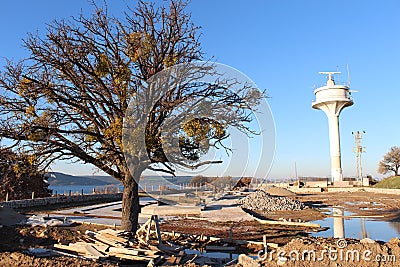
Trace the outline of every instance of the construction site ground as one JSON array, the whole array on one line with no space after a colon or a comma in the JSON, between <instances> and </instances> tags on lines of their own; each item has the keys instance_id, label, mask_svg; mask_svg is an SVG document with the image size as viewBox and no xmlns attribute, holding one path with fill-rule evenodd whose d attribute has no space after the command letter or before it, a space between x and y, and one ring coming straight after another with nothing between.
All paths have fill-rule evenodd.
<instances>
[{"instance_id":1,"label":"construction site ground","mask_svg":"<svg viewBox=\"0 0 400 267\"><path fill-rule=\"evenodd\" d=\"M235 240L262 241L265 237L267 242L278 244L282 248L288 251L292 249L309 248L321 249L336 245L337 239L331 238L311 238L309 233L314 230L308 227L279 224L263 224L258 220L289 222L310 222L326 218L326 207L340 206L351 212L353 216L369 217L384 221L400 222L400 195L384 194L375 194L359 191L357 192L338 192L332 193L326 192L307 194L299 194L290 196L306 204L308 208L298 211L276 211L272 212L254 211L249 214L234 205L235 198L223 199L200 216L167 216L161 219L160 226L162 232L173 232L216 237ZM112 226L104 226L92 224L82 224L76 223L68 227L47 227L23 225L11 226L1 226L0 231L0 266L121 266L121 263L109 262L95 262L91 260L67 257L50 257L40 258L30 255L26 251L33 248L52 248L54 244L80 241L86 230L96 231L106 228L116 228ZM395 235L389 243L381 242L370 244L351 239L346 239L351 248L362 250L370 247L373 252L398 256L397 263L400 259L400 243ZM391 262L374 261L354 262L350 263L344 260L304 261L288 261L285 266L399 266L391 260ZM268 266L282 265L279 261L287 261L274 255L268 260L256 263ZM242 253L255 256L260 247L256 247L245 249L241 248L236 253ZM126 266L138 266L130 264Z\"/></svg>"}]
</instances>

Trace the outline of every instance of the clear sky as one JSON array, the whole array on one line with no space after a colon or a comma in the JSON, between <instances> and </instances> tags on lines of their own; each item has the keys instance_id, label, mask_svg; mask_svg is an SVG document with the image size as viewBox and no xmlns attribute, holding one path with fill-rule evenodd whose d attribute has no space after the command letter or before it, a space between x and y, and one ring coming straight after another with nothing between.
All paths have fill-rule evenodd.
<instances>
[{"instance_id":1,"label":"clear sky","mask_svg":"<svg viewBox=\"0 0 400 267\"><path fill-rule=\"evenodd\" d=\"M328 176L330 172L328 126L325 114L321 111L311 109L311 102L314 98L314 85L322 85L326 78L317 72L322 71L342 71L342 75L336 76L336 81L347 82L346 63L350 67L351 87L358 93L353 93L354 105L342 112L340 122L343 172L345 176L355 176L355 156L352 150L354 143L351 131L366 130L363 141L366 151L363 155L363 173L378 176L376 171L379 161L392 145L400 145L399 135L400 129L398 104L400 97L400 86L398 82L400 70L400 1L373 1L349 0L337 1L304 0L300 1L269 1L193 0L189 6L194 23L202 27L201 43L207 58L213 57L216 61L233 67L248 75L261 89L267 89L270 96L269 103L276 123L276 155L269 177L283 177L294 176L294 164L296 160L299 176ZM44 33L46 24L57 18L67 18L80 12L90 12L91 8L89 2L83 0L63 1L42 0L32 1L13 0L0 2L0 58L2 66L7 58L19 59L27 54L20 45L27 32L37 31ZM74 174L87 174L92 172L92 167L58 164L52 169ZM117 15L121 13L129 1L108 1L109 11Z\"/></svg>"}]
</instances>

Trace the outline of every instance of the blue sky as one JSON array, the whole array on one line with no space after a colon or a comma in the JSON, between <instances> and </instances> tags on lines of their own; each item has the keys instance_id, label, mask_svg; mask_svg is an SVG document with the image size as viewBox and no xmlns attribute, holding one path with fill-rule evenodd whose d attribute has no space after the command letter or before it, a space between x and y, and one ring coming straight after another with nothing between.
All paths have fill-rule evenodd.
<instances>
[{"instance_id":1,"label":"blue sky","mask_svg":"<svg viewBox=\"0 0 400 267\"><path fill-rule=\"evenodd\" d=\"M325 113L311 108L314 86L325 83L325 76L317 75L319 71L342 71L342 75L336 77L337 81L347 82L346 63L350 66L351 89L359 92L353 94L354 105L342 112L340 122L343 172L345 176L355 176L355 156L352 150L354 143L351 131L366 130L363 141L366 151L363 155L363 173L378 176L376 170L379 161L391 146L399 145L398 103L400 96L400 86L398 82L400 67L400 1L306 1L263 1L193 0L189 6L194 23L202 27L201 43L207 58L213 57L216 61L233 67L248 75L261 89L267 89L270 96L269 103L276 123L276 153L270 176L280 178L294 175L294 164L296 160L299 176L328 176L330 172L328 126ZM66 18L79 13L81 9L86 13L91 10L90 4L84 0L62 1L39 0L35 1L1 1L0 18L0 60L3 65L5 57L18 59L27 54L20 45L27 32L37 31L44 33L45 24L56 18ZM92 172L92 167L58 164L52 169L74 174ZM108 1L110 13L120 14L129 1Z\"/></svg>"}]
</instances>

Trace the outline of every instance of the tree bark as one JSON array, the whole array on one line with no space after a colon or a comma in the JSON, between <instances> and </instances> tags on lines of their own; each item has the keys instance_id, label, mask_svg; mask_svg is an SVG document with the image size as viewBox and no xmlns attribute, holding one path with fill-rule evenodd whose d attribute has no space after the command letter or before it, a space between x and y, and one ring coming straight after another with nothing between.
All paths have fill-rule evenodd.
<instances>
[{"instance_id":1,"label":"tree bark","mask_svg":"<svg viewBox=\"0 0 400 267\"><path fill-rule=\"evenodd\" d=\"M124 179L124 186L122 202L122 213L121 228L125 231L129 231L134 233L137 231L138 221L140 210L139 200L138 187L138 183L135 181L140 181L137 179L135 180L129 172ZM134 173L135 177L137 174L139 178L141 174Z\"/></svg>"}]
</instances>

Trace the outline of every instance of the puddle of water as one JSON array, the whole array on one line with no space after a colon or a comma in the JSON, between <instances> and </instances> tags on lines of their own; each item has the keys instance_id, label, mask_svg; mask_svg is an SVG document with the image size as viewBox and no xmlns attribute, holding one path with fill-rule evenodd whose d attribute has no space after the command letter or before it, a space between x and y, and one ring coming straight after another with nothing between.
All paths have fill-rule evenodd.
<instances>
[{"instance_id":1,"label":"puddle of water","mask_svg":"<svg viewBox=\"0 0 400 267\"><path fill-rule=\"evenodd\" d=\"M384 204L377 202L361 201L357 201L353 202L346 202L343 204L355 206L358 205L356 206L363 205L367 205L380 206L384 206Z\"/></svg>"},{"instance_id":2,"label":"puddle of water","mask_svg":"<svg viewBox=\"0 0 400 267\"><path fill-rule=\"evenodd\" d=\"M376 211L381 211L385 209L381 208L375 208L364 207L360 208L360 210L367 211L371 210Z\"/></svg>"},{"instance_id":3,"label":"puddle of water","mask_svg":"<svg viewBox=\"0 0 400 267\"><path fill-rule=\"evenodd\" d=\"M344 236L347 238L361 239L366 237L370 238L374 240L379 240L387 242L394 237L400 237L400 222L393 222L381 221L371 218L344 218L343 222L344 230ZM322 220L318 220L313 222L319 224L323 227L329 227L328 230L310 234L313 236L320 237L330 237L334 236L334 225L333 208L329 207L331 208L326 208L326 214L331 216ZM350 216L354 213L345 210L344 211L342 216Z\"/></svg>"},{"instance_id":4,"label":"puddle of water","mask_svg":"<svg viewBox=\"0 0 400 267\"><path fill-rule=\"evenodd\" d=\"M326 208L322 208L320 209L324 212L323 213L329 216L333 216L337 215L339 216L339 214L336 214L334 211L335 208L331 207L324 207ZM355 214L349 211L345 210L344 210L342 214L340 214L340 216L351 216ZM339 207L335 207L342 210L344 209L340 207Z\"/></svg>"},{"instance_id":5,"label":"puddle of water","mask_svg":"<svg viewBox=\"0 0 400 267\"><path fill-rule=\"evenodd\" d=\"M191 249L186 249L184 250L186 254L196 254L200 256L203 256L211 258L228 259L232 260L234 259L238 259L239 255L240 254L225 252L209 252L205 251L205 250L201 252L202 251Z\"/></svg>"}]
</instances>

